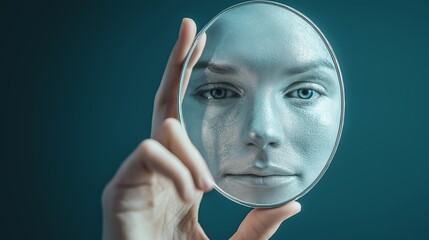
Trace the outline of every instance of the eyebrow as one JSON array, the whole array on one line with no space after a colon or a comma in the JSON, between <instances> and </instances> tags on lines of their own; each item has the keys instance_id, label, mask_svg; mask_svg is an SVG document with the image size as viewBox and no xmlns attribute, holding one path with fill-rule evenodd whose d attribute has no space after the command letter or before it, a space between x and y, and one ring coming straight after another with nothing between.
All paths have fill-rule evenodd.
<instances>
[{"instance_id":1,"label":"eyebrow","mask_svg":"<svg viewBox=\"0 0 429 240\"><path fill-rule=\"evenodd\" d=\"M203 70L208 69L211 73L237 75L241 73L239 69L233 65L223 63L219 63L204 61L198 61L196 65L194 66L194 70ZM336 69L333 64L329 61L325 59L316 60L305 63L299 66L287 68L284 72L287 75L298 75L319 67L324 67L332 70Z\"/></svg>"},{"instance_id":2,"label":"eyebrow","mask_svg":"<svg viewBox=\"0 0 429 240\"><path fill-rule=\"evenodd\" d=\"M211 72L219 74L227 74L236 75L240 74L240 70L236 67L232 65L222 63L218 63L205 61L199 61L194 67L194 69L202 69L202 70L206 69L210 71Z\"/></svg>"},{"instance_id":3,"label":"eyebrow","mask_svg":"<svg viewBox=\"0 0 429 240\"><path fill-rule=\"evenodd\" d=\"M318 60L314 60L303 64L299 66L288 68L285 70L285 74L288 75L297 75L310 71L310 70L318 68L323 67L327 68L331 70L335 70L336 69L333 64L329 61L325 59L322 59Z\"/></svg>"}]
</instances>

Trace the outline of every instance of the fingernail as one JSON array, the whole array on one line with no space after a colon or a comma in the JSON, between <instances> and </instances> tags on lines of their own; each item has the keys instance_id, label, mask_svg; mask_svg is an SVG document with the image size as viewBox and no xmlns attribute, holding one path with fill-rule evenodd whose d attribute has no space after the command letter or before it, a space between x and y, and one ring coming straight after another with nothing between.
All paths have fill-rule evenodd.
<instances>
[{"instance_id":1,"label":"fingernail","mask_svg":"<svg viewBox=\"0 0 429 240\"><path fill-rule=\"evenodd\" d=\"M179 31L179 37L180 35L181 34L184 23L184 22L186 18L183 18L181 22L180 28Z\"/></svg>"},{"instance_id":2,"label":"fingernail","mask_svg":"<svg viewBox=\"0 0 429 240\"><path fill-rule=\"evenodd\" d=\"M301 204L299 202L295 201L296 214L297 212L298 214L301 210Z\"/></svg>"}]
</instances>

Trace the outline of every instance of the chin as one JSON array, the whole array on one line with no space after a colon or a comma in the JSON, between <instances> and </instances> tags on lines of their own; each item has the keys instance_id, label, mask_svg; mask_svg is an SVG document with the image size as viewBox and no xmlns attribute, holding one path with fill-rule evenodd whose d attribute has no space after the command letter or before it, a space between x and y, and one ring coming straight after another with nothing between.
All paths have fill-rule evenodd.
<instances>
[{"instance_id":1,"label":"chin","mask_svg":"<svg viewBox=\"0 0 429 240\"><path fill-rule=\"evenodd\" d=\"M231 179L225 178L221 179L218 183L218 187L225 193L227 194L226 196L236 201L252 206L259 207L280 205L285 203L296 198L297 195L301 192L302 188L298 187L300 186L298 176L296 179L292 179L282 184L255 184L243 181L239 181Z\"/></svg>"}]
</instances>

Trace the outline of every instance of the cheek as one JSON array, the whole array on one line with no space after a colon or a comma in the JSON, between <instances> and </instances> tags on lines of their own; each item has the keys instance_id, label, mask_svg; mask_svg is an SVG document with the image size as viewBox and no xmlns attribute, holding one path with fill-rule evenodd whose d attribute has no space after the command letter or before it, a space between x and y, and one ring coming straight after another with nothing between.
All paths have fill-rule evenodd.
<instances>
[{"instance_id":1,"label":"cheek","mask_svg":"<svg viewBox=\"0 0 429 240\"><path fill-rule=\"evenodd\" d=\"M217 108L209 107L207 102L200 101L191 96L186 96L183 102L182 112L183 114L183 118L189 138L202 155L214 177L218 175L218 165L216 154L222 143L221 137L218 135L223 132L222 126L219 121L222 115Z\"/></svg>"},{"instance_id":2,"label":"cheek","mask_svg":"<svg viewBox=\"0 0 429 240\"><path fill-rule=\"evenodd\" d=\"M230 159L230 155L234 153L234 151L238 149L237 144L240 126L239 128L240 121L238 116L239 114L238 108L230 107L209 106L205 109L205 113L201 120L200 137L205 154L205 158L209 165L209 169L216 169L216 172L212 171L215 176L218 172L220 161Z\"/></svg>"},{"instance_id":3,"label":"cheek","mask_svg":"<svg viewBox=\"0 0 429 240\"><path fill-rule=\"evenodd\" d=\"M286 126L288 134L287 138L290 145L306 167L315 171L321 170L327 162L334 147L339 127L340 109L338 105L328 99L310 108L292 110L291 116L292 116L291 124Z\"/></svg>"},{"instance_id":4,"label":"cheek","mask_svg":"<svg viewBox=\"0 0 429 240\"><path fill-rule=\"evenodd\" d=\"M206 113L206 109L198 101L194 100L190 97L185 97L182 107L183 120L186 127L187 133L191 141L196 147L200 152L205 159L207 154L203 146L203 141L202 130L204 126L204 116Z\"/></svg>"}]
</instances>

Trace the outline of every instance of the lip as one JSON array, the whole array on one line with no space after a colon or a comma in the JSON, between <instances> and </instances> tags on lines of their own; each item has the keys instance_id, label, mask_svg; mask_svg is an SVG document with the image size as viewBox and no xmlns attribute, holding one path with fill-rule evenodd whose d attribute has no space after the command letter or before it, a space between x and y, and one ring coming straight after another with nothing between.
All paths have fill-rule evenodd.
<instances>
[{"instance_id":1,"label":"lip","mask_svg":"<svg viewBox=\"0 0 429 240\"><path fill-rule=\"evenodd\" d=\"M259 186L274 187L284 185L289 183L296 179L297 175L272 175L262 176L250 174L243 174L237 175L229 174L224 176L226 177L224 178L229 179L250 186Z\"/></svg>"},{"instance_id":2,"label":"lip","mask_svg":"<svg viewBox=\"0 0 429 240\"><path fill-rule=\"evenodd\" d=\"M263 169L252 166L245 169L241 171L233 172L224 174L225 179L234 181L239 182L246 185L253 186L266 186L273 187L282 185L287 184L295 180L300 175L288 169L282 168L275 166L269 166Z\"/></svg>"},{"instance_id":3,"label":"lip","mask_svg":"<svg viewBox=\"0 0 429 240\"><path fill-rule=\"evenodd\" d=\"M235 170L225 171L225 175L255 175L265 177L263 176L280 175L285 176L300 175L296 173L296 172L286 168L270 164L271 165L266 165L263 167L251 166L245 167L241 167L237 166L232 169L237 169Z\"/></svg>"}]
</instances>

